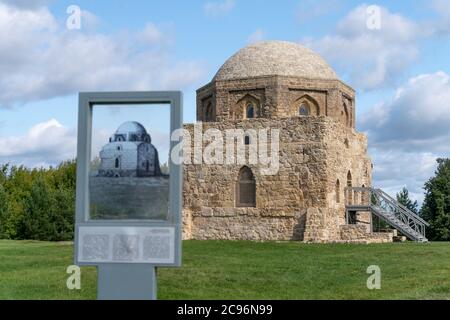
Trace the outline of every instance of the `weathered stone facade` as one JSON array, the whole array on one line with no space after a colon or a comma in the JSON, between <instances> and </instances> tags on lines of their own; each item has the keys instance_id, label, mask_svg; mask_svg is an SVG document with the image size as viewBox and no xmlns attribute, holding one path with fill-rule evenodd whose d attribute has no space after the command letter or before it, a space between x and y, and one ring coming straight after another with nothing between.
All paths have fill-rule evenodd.
<instances>
[{"instance_id":1,"label":"weathered stone facade","mask_svg":"<svg viewBox=\"0 0 450 320\"><path fill-rule=\"evenodd\" d=\"M196 163L195 151L204 152L211 140L205 139L199 144L193 138L190 142L191 164L185 164L183 192L184 239L302 240L310 242L361 241L360 232L357 237L353 228L346 229L345 199L351 195L345 193L345 186L370 186L372 165L367 155L367 141L366 136L355 131L355 95L354 90L336 78L334 72L320 57L297 45L283 42L264 42L243 49L225 63L212 82L197 91L197 119L201 126L192 124L185 125L191 137L215 128L222 132L235 129L250 130L279 130L279 170L273 175L264 174L262 168L267 165L258 163L248 164L218 164ZM250 168L255 189L255 204L250 206L239 205L240 173L244 167ZM376 239L374 235L370 236L370 214L358 214L357 230L365 228L368 239ZM244 147L247 160L253 148L259 148L256 137L251 136ZM285 50L295 52L288 55L294 57L299 61L276 61L274 57L286 55ZM320 74L314 76L311 66L315 66ZM267 71L259 70L267 64ZM237 157L237 146L232 153Z\"/></svg>"}]
</instances>

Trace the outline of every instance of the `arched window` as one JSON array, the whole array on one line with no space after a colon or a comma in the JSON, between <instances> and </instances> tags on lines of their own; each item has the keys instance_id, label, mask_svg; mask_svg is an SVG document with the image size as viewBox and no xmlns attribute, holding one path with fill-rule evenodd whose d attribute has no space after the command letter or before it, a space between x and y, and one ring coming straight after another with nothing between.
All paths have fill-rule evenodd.
<instances>
[{"instance_id":1,"label":"arched window","mask_svg":"<svg viewBox=\"0 0 450 320\"><path fill-rule=\"evenodd\" d=\"M256 97L252 95L247 93L242 97L231 107L230 112L230 118L234 120L249 119L257 118L261 116L261 100Z\"/></svg>"},{"instance_id":2,"label":"arched window","mask_svg":"<svg viewBox=\"0 0 450 320\"><path fill-rule=\"evenodd\" d=\"M339 179L337 179L335 187L335 191L336 203L340 203L340 183Z\"/></svg>"},{"instance_id":3,"label":"arched window","mask_svg":"<svg viewBox=\"0 0 450 320\"><path fill-rule=\"evenodd\" d=\"M145 165L147 173L148 172L150 168L150 165L149 160L146 160Z\"/></svg>"},{"instance_id":4,"label":"arched window","mask_svg":"<svg viewBox=\"0 0 450 320\"><path fill-rule=\"evenodd\" d=\"M292 104L290 105L291 115L294 116L306 117L311 116L319 116L320 114L320 110L319 105L316 100L307 94L304 94L304 95L292 101Z\"/></svg>"},{"instance_id":5,"label":"arched window","mask_svg":"<svg viewBox=\"0 0 450 320\"><path fill-rule=\"evenodd\" d=\"M247 134L244 138L244 144L246 145L250 145L251 142L249 134L248 136Z\"/></svg>"},{"instance_id":6,"label":"arched window","mask_svg":"<svg viewBox=\"0 0 450 320\"><path fill-rule=\"evenodd\" d=\"M120 160L121 159L117 158L115 160L115 167L116 169L120 168Z\"/></svg>"},{"instance_id":7,"label":"arched window","mask_svg":"<svg viewBox=\"0 0 450 320\"><path fill-rule=\"evenodd\" d=\"M240 171L238 177L236 189L237 200L236 203L238 207L256 207L256 184L254 176L250 168L244 166Z\"/></svg>"},{"instance_id":8,"label":"arched window","mask_svg":"<svg viewBox=\"0 0 450 320\"><path fill-rule=\"evenodd\" d=\"M307 103L305 102L301 103L301 104L299 108L299 112L298 110L300 116L309 116L310 112L309 111L309 107Z\"/></svg>"},{"instance_id":9,"label":"arched window","mask_svg":"<svg viewBox=\"0 0 450 320\"><path fill-rule=\"evenodd\" d=\"M249 103L246 108L246 118L249 119L250 119L254 118L254 107L252 103Z\"/></svg>"}]
</instances>

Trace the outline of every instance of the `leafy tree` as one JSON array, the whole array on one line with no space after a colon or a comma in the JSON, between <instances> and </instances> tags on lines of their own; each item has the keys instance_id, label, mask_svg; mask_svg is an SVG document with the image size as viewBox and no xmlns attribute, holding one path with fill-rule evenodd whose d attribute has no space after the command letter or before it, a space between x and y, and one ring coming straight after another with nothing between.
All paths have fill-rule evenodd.
<instances>
[{"instance_id":1,"label":"leafy tree","mask_svg":"<svg viewBox=\"0 0 450 320\"><path fill-rule=\"evenodd\" d=\"M6 223L8 212L8 206L7 195L5 190L2 184L0 184L0 238L5 238L6 236Z\"/></svg>"},{"instance_id":2,"label":"leafy tree","mask_svg":"<svg viewBox=\"0 0 450 320\"><path fill-rule=\"evenodd\" d=\"M75 210L76 160L64 161L56 167L30 169L23 166L17 166L8 164L0 165L0 238L15 239L25 239L48 240L52 241L69 240L73 239L73 230Z\"/></svg>"},{"instance_id":3,"label":"leafy tree","mask_svg":"<svg viewBox=\"0 0 450 320\"><path fill-rule=\"evenodd\" d=\"M426 190L424 203L421 210L421 214L426 221L430 223L430 226L427 232L429 239L446 241L450 240L450 158L445 159L437 159L438 165L435 175L426 182L424 189Z\"/></svg>"},{"instance_id":4,"label":"leafy tree","mask_svg":"<svg viewBox=\"0 0 450 320\"><path fill-rule=\"evenodd\" d=\"M23 215L20 227L20 234L24 239L43 240L52 240L52 237L55 232L53 229L56 227L51 223L50 218L52 214L54 203L51 192L47 184L43 175L41 175L33 181L30 194L25 198L24 205L24 215Z\"/></svg>"},{"instance_id":5,"label":"leafy tree","mask_svg":"<svg viewBox=\"0 0 450 320\"><path fill-rule=\"evenodd\" d=\"M396 196L398 202L407 208L411 211L416 214L419 214L419 210L417 201L412 201L409 196L409 192L407 188L405 186Z\"/></svg>"},{"instance_id":6,"label":"leafy tree","mask_svg":"<svg viewBox=\"0 0 450 320\"><path fill-rule=\"evenodd\" d=\"M53 226L53 233L49 238L49 240L58 241L69 240L73 239L74 226L75 204L75 189L66 189L61 187L54 191L54 204L53 209L50 213L49 220Z\"/></svg>"}]
</instances>

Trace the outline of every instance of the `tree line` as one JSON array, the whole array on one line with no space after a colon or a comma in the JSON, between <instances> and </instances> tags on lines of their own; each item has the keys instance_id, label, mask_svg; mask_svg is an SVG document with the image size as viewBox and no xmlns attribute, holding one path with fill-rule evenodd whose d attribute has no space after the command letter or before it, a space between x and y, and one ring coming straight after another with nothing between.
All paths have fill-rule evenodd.
<instances>
[{"instance_id":1,"label":"tree line","mask_svg":"<svg viewBox=\"0 0 450 320\"><path fill-rule=\"evenodd\" d=\"M0 239L27 239L49 241L64 241L73 239L75 212L76 160L70 160L62 163L56 167L31 169L26 167L7 164L0 166ZM429 240L440 241L450 241L450 159L437 159L438 165L434 176L424 184L425 198L421 209L419 210L417 202L411 200L407 189L405 188L397 194L397 200L431 224L426 233Z\"/></svg>"},{"instance_id":2,"label":"tree line","mask_svg":"<svg viewBox=\"0 0 450 320\"><path fill-rule=\"evenodd\" d=\"M29 169L23 166L16 166L7 164L0 166L0 238L7 239L25 239L49 241L59 241L72 240L74 231L76 171L76 164L74 160L63 162L58 167Z\"/></svg>"}]
</instances>

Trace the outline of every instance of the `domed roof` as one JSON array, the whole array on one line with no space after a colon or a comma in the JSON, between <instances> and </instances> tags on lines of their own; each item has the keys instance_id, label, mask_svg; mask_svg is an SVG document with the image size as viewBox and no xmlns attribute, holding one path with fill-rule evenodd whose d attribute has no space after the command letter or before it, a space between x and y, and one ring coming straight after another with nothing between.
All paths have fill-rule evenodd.
<instances>
[{"instance_id":1,"label":"domed roof","mask_svg":"<svg viewBox=\"0 0 450 320\"><path fill-rule=\"evenodd\" d=\"M127 121L129 122L125 122L116 130L116 134L125 134L125 135L130 133L139 134L147 134L147 132L144 126L137 122L133 121Z\"/></svg>"},{"instance_id":2,"label":"domed roof","mask_svg":"<svg viewBox=\"0 0 450 320\"><path fill-rule=\"evenodd\" d=\"M239 51L226 61L216 74L214 79L219 81L224 80L238 79L262 76L280 75L281 76L291 76L314 79L337 79L337 75L334 71L320 55L307 48L295 43L283 41L263 41L247 46Z\"/></svg>"},{"instance_id":3,"label":"domed roof","mask_svg":"<svg viewBox=\"0 0 450 320\"><path fill-rule=\"evenodd\" d=\"M110 142L122 142L127 141L137 143L144 142L151 143L151 137L147 132L144 126L137 122L133 121L125 122L116 130L114 135L110 138Z\"/></svg>"}]
</instances>

